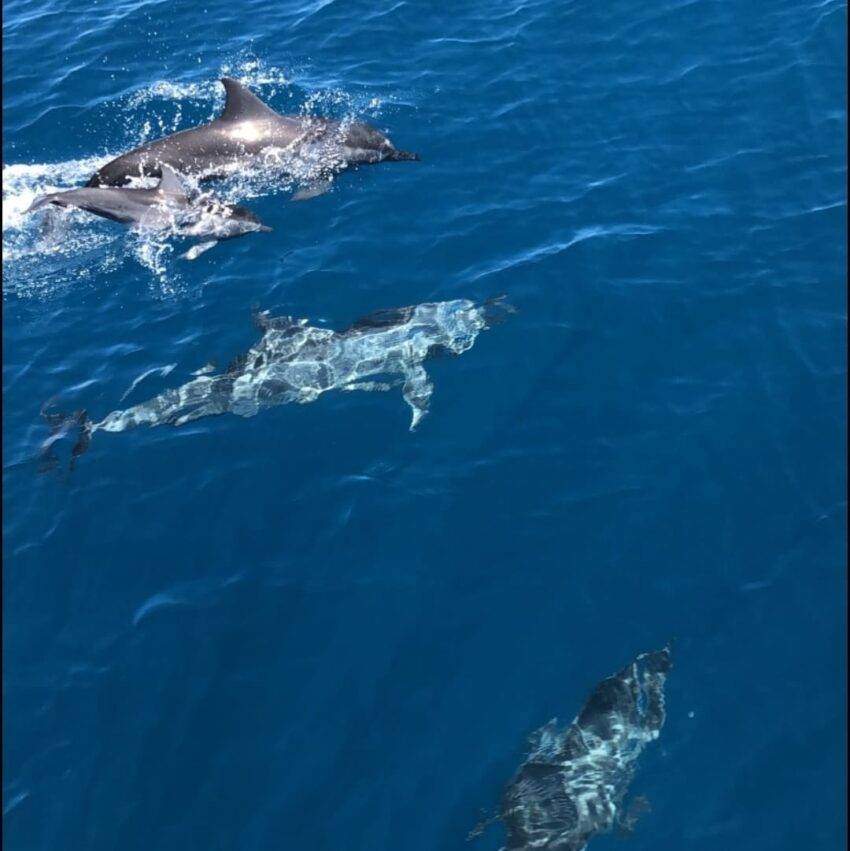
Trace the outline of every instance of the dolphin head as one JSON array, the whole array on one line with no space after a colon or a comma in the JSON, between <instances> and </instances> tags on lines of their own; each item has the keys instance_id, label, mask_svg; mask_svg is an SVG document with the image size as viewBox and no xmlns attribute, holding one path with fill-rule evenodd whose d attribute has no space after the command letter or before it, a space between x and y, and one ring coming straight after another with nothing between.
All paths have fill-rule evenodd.
<instances>
[{"instance_id":1,"label":"dolphin head","mask_svg":"<svg viewBox=\"0 0 850 851\"><path fill-rule=\"evenodd\" d=\"M471 348L478 334L489 326L484 311L484 306L466 298L449 301L418 305L411 320L414 326L421 328L428 345L427 356L431 358L447 354L459 355Z\"/></svg>"},{"instance_id":2,"label":"dolphin head","mask_svg":"<svg viewBox=\"0 0 850 851\"><path fill-rule=\"evenodd\" d=\"M505 321L509 315L517 313L517 308L515 307L506 300L506 296L503 294L488 299L481 304L480 308L485 325L488 328L498 325Z\"/></svg>"},{"instance_id":3,"label":"dolphin head","mask_svg":"<svg viewBox=\"0 0 850 851\"><path fill-rule=\"evenodd\" d=\"M343 141L346 151L346 159L352 163L374 163L386 161L420 161L420 156L415 153L397 149L384 134L368 124L356 122L346 126Z\"/></svg>"},{"instance_id":4,"label":"dolphin head","mask_svg":"<svg viewBox=\"0 0 850 851\"><path fill-rule=\"evenodd\" d=\"M502 322L511 313L516 312L515 308L506 302L502 296L479 303L465 299L461 299L435 304L436 309L434 317L439 333L438 347L434 353L443 350L459 354L469 349L480 332Z\"/></svg>"},{"instance_id":5,"label":"dolphin head","mask_svg":"<svg viewBox=\"0 0 850 851\"><path fill-rule=\"evenodd\" d=\"M270 232L272 227L264 225L250 209L209 198L198 204L191 225L183 229L184 235L211 237L218 240L231 238L254 232Z\"/></svg>"},{"instance_id":6,"label":"dolphin head","mask_svg":"<svg viewBox=\"0 0 850 851\"><path fill-rule=\"evenodd\" d=\"M230 218L233 226L239 229L239 233L244 233L256 231L266 232L270 232L273 228L262 223L255 213L244 207L234 205L230 207Z\"/></svg>"}]
</instances>

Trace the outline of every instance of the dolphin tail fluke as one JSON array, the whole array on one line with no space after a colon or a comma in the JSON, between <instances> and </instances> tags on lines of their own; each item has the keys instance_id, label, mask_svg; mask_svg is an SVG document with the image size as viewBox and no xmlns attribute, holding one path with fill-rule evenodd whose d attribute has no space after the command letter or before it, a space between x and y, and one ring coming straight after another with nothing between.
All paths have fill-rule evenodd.
<instances>
[{"instance_id":1,"label":"dolphin tail fluke","mask_svg":"<svg viewBox=\"0 0 850 851\"><path fill-rule=\"evenodd\" d=\"M421 159L420 155L414 152L399 150L393 150L387 158L390 161L420 161Z\"/></svg>"},{"instance_id":2,"label":"dolphin tail fluke","mask_svg":"<svg viewBox=\"0 0 850 851\"><path fill-rule=\"evenodd\" d=\"M49 402L42 409L41 413L50 429L50 433L42 445L40 455L40 470L44 472L55 468L58 462L53 451L54 446L63 436L77 429L77 439L71 451L69 469L73 469L77 460L89 447L93 430L93 423L85 410L80 410L68 415L61 412L48 410Z\"/></svg>"},{"instance_id":3,"label":"dolphin tail fluke","mask_svg":"<svg viewBox=\"0 0 850 851\"><path fill-rule=\"evenodd\" d=\"M30 213L49 205L53 203L54 195L50 194L46 194L37 197L24 213Z\"/></svg>"}]
</instances>

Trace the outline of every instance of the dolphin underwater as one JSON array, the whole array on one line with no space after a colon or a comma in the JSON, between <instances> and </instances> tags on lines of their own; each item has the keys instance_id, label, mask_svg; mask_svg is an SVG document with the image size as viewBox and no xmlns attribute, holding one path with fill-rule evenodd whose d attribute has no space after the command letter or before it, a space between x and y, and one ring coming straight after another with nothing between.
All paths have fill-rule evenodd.
<instances>
[{"instance_id":1,"label":"dolphin underwater","mask_svg":"<svg viewBox=\"0 0 850 851\"><path fill-rule=\"evenodd\" d=\"M499 297L479 304L463 299L378 311L361 319L342 332L308 325L306 320L269 316L267 312L254 314L256 323L263 332L257 344L234 360L223 374L202 374L180 387L169 389L147 401L125 409L114 411L98 422L91 421L83 410L68 417L55 413L44 413L52 433L42 448L48 451L62 433L79 426L80 436L71 456L75 458L86 449L93 434L99 431L120 432L139 426L182 425L200 418L230 413L249 418L267 407L289 403L310 403L329 390L387 391L398 386L412 411L410 430L414 430L428 411L433 388L422 362L443 353L459 355L471 348L480 332L499 322L514 309Z\"/></svg>"},{"instance_id":2,"label":"dolphin underwater","mask_svg":"<svg viewBox=\"0 0 850 851\"><path fill-rule=\"evenodd\" d=\"M647 743L657 738L665 720L664 684L671 665L669 648L640 655L630 665L599 683L574 721L561 731L555 718L530 737L531 752L505 791L498 816L483 823L473 830L469 838L477 837L492 821L503 820L507 830L507 842L501 851L583 851L592 837L616 827L629 831L633 826L639 810L649 808L646 799L636 798L625 812L621 812L622 803L635 770L635 762Z\"/></svg>"},{"instance_id":3,"label":"dolphin underwater","mask_svg":"<svg viewBox=\"0 0 850 851\"><path fill-rule=\"evenodd\" d=\"M51 205L66 208L78 208L98 216L129 225L137 230L165 230L181 236L204 238L183 256L191 260L220 241L258 231L271 231L270 227L262 224L250 210L216 200L207 195L194 195L175 171L164 164L159 185L151 189L104 187L82 188L49 194L37 198L26 212L34 211Z\"/></svg>"},{"instance_id":4,"label":"dolphin underwater","mask_svg":"<svg viewBox=\"0 0 850 851\"><path fill-rule=\"evenodd\" d=\"M311 186L296 194L297 198L313 197L327 190L331 176L349 166L390 161L419 160L418 155L397 149L381 132L364 123L335 121L313 116L282 115L273 110L236 80L222 78L227 98L223 112L211 123L178 132L143 145L107 163L90 178L87 186L124 185L132 176L159 176L162 164L168 165L182 173L209 179L224 176L236 170L264 162L264 155L269 149L283 151L290 157L308 158L311 169Z\"/></svg>"}]
</instances>

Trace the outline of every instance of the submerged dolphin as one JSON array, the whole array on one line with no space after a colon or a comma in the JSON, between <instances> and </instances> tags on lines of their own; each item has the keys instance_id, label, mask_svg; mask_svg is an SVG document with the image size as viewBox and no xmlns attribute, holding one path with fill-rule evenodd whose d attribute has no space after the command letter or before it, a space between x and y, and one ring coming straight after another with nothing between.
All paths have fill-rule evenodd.
<instances>
[{"instance_id":1,"label":"submerged dolphin","mask_svg":"<svg viewBox=\"0 0 850 851\"><path fill-rule=\"evenodd\" d=\"M635 762L647 743L657 738L665 720L664 687L667 673L671 667L669 649L643 654L618 673L602 681L594 690L576 719L566 729L558 730L556 718L533 734L530 740L532 750L504 793L498 818L505 823L508 838L502 851L583 851L592 837L618 826L630 830L636 818L634 804L648 808L645 799L634 799L632 808L621 814L622 803L635 770ZM478 836L493 819L475 829L469 837Z\"/></svg>"},{"instance_id":2,"label":"submerged dolphin","mask_svg":"<svg viewBox=\"0 0 850 851\"><path fill-rule=\"evenodd\" d=\"M499 298L479 304L469 300L429 303L372 313L342 332L308 325L306 321L287 317L271 318L265 313L256 314L257 323L263 331L262 337L248 352L236 358L223 375L203 375L140 404L110 413L98 422L93 422L81 411L69 418L54 414L46 415L53 431L44 448L49 449L59 433L79 425L82 434L73 452L74 458L83 452L96 431L119 432L138 426L181 425L203 417L231 413L247 417L266 407L294 402L309 403L330 390L384 391L398 386L412 410L411 431L427 412L433 388L422 362L443 352L458 355L470 349L479 333L502 319L512 308Z\"/></svg>"},{"instance_id":3,"label":"submerged dolphin","mask_svg":"<svg viewBox=\"0 0 850 851\"><path fill-rule=\"evenodd\" d=\"M159 176L162 164L169 165L182 173L208 178L219 177L255 163L264 163L264 154L271 150L283 151L286 156L309 160L313 187L304 191L301 197L311 197L322 192L330 177L348 166L386 161L417 160L419 155L396 149L382 133L364 123L335 121L313 116L281 115L265 104L240 83L230 78L222 78L227 100L222 114L211 123L172 134L136 148L101 167L89 181L88 186L122 185L133 176Z\"/></svg>"},{"instance_id":4,"label":"submerged dolphin","mask_svg":"<svg viewBox=\"0 0 850 851\"><path fill-rule=\"evenodd\" d=\"M165 230L180 236L198 237L205 239L183 255L192 260L203 251L215 245L217 241L259 231L271 231L249 209L222 202L205 195L193 196L178 175L168 166L164 164L159 185L153 189L101 187L77 189L45 195L36 199L26 212L40 209L49 205L78 208L98 216L129 225L138 230Z\"/></svg>"}]
</instances>

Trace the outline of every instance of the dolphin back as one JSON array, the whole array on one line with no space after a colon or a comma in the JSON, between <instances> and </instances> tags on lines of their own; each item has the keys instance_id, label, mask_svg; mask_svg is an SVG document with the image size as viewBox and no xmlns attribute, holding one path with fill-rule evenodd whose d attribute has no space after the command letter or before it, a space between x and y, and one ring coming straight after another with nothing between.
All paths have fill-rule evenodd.
<instances>
[{"instance_id":1,"label":"dolphin back","mask_svg":"<svg viewBox=\"0 0 850 851\"><path fill-rule=\"evenodd\" d=\"M131 176L160 177L162 165L168 165L185 174L197 174L209 179L223 176L231 166L256 156L266 147L308 147L317 143L341 146L341 161L329 169L335 172L349 166L387 161L414 161L420 159L416 153L396 149L382 132L362 122L346 123L344 132L325 139L329 129L340 129L340 122L309 116L282 115L266 104L239 81L224 77L221 82L225 90L225 105L220 115L210 123L187 129L160 138L127 152L102 166L88 181L87 187L123 186Z\"/></svg>"}]
</instances>

